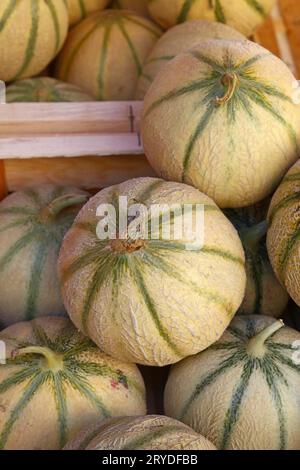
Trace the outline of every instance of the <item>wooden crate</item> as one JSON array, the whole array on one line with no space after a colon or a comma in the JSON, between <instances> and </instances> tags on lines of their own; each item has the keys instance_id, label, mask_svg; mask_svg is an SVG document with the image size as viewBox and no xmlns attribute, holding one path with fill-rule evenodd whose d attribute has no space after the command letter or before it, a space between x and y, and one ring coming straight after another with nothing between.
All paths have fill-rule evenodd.
<instances>
[{"instance_id":1,"label":"wooden crate","mask_svg":"<svg viewBox=\"0 0 300 470\"><path fill-rule=\"evenodd\" d=\"M150 176L154 175L143 153L139 132L139 121L142 102L94 102L90 103L12 104L0 104L0 200L8 192L38 183L72 184L84 188L98 188L108 186L138 176ZM280 57L287 63L298 79L300 79L300 0L279 0L270 17L255 35L253 39Z\"/></svg>"}]
</instances>

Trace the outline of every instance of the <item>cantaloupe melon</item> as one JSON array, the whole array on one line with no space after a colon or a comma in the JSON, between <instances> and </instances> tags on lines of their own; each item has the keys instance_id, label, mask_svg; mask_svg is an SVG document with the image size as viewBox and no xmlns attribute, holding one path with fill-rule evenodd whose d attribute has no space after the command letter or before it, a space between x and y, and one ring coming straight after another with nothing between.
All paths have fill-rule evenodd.
<instances>
[{"instance_id":1,"label":"cantaloupe melon","mask_svg":"<svg viewBox=\"0 0 300 470\"><path fill-rule=\"evenodd\" d=\"M246 450L295 450L300 448L299 422L300 418L299 396L300 378L299 351L295 350L300 339L299 332L284 326L282 322L265 316L237 316L219 341L207 350L193 357L186 359L172 368L165 391L165 410L167 415L182 421L203 435L221 449Z\"/></svg>"},{"instance_id":2,"label":"cantaloupe melon","mask_svg":"<svg viewBox=\"0 0 300 470\"><path fill-rule=\"evenodd\" d=\"M65 0L1 0L0 5L0 55L1 59L0 70L0 80L10 81L34 76L41 72L51 61L56 56L65 40L68 28L68 14Z\"/></svg>"},{"instance_id":3,"label":"cantaloupe melon","mask_svg":"<svg viewBox=\"0 0 300 470\"><path fill-rule=\"evenodd\" d=\"M125 10L108 10L92 14L72 29L57 62L55 76L60 79L78 85L94 96L98 100L129 100L133 98L138 78L141 73L143 64L154 45L161 34L160 29L150 21L132 12Z\"/></svg>"},{"instance_id":4,"label":"cantaloupe melon","mask_svg":"<svg viewBox=\"0 0 300 470\"><path fill-rule=\"evenodd\" d=\"M279 186L272 199L268 216L269 227L267 237L267 245L268 251L273 268L280 282L287 290L295 302L300 306L300 275L299 270L300 256L299 245L300 235L300 216L299 212L300 202L300 159L288 172Z\"/></svg>"},{"instance_id":5,"label":"cantaloupe melon","mask_svg":"<svg viewBox=\"0 0 300 470\"><path fill-rule=\"evenodd\" d=\"M264 22L268 14L275 3L276 0L148 0L148 11L155 21L165 28L169 28L179 23L193 19L205 19L218 21L229 25L240 31L245 35L250 36L260 24Z\"/></svg>"},{"instance_id":6,"label":"cantaloupe melon","mask_svg":"<svg viewBox=\"0 0 300 470\"><path fill-rule=\"evenodd\" d=\"M149 0L115 0L111 3L113 8L122 9L132 10L140 15L147 17L149 17L149 14L147 6L147 1Z\"/></svg>"},{"instance_id":7,"label":"cantaloupe melon","mask_svg":"<svg viewBox=\"0 0 300 470\"><path fill-rule=\"evenodd\" d=\"M49 317L13 325L0 333L0 340L6 343L7 365L0 365L0 449L34 450L57 449L61 448L85 426L97 423L102 419L110 416L131 415L139 415L145 413L145 392L143 380L136 366L117 361L105 355L91 342L77 331L68 319Z\"/></svg>"},{"instance_id":8,"label":"cantaloupe melon","mask_svg":"<svg viewBox=\"0 0 300 470\"><path fill-rule=\"evenodd\" d=\"M0 323L2 327L24 320L29 320L37 316L56 315L61 315L65 312L61 298L57 274L57 259L60 246L65 233L72 224L80 206L89 199L87 193L75 188L46 185L25 189L10 195L0 203Z\"/></svg>"},{"instance_id":9,"label":"cantaloupe melon","mask_svg":"<svg viewBox=\"0 0 300 470\"><path fill-rule=\"evenodd\" d=\"M236 210L233 209L225 211L225 215L229 218L238 231L243 244L246 256L246 262L247 282L245 296L242 304L239 310L239 314L256 314L269 315L277 318L283 314L287 305L289 298L286 290L281 286L274 273L269 260L266 247L266 235L268 226L267 219L267 212L270 200L268 199L256 205L247 208Z\"/></svg>"},{"instance_id":10,"label":"cantaloupe melon","mask_svg":"<svg viewBox=\"0 0 300 470\"><path fill-rule=\"evenodd\" d=\"M64 240L60 254L59 267L64 303L74 324L94 341L104 351L114 357L146 365L165 365L176 362L207 347L219 338L242 302L245 286L244 254L237 232L211 199L190 186L168 182L154 178L138 178L103 190L96 195L82 209ZM119 234L119 229L107 239L99 239L96 230L100 217L96 215L97 207L109 203L128 223L128 230ZM194 225L189 236L182 234L175 238L172 234L178 224L185 230L180 214L191 203L195 221L196 204L203 205L204 213L204 246L193 244L198 233ZM139 220L127 213L126 207L119 208L119 196L127 197L128 207L140 202L145 206ZM129 234L135 225L148 226L149 233L144 231L137 240ZM167 207L161 207L164 218L150 211L154 204ZM172 212L171 206L175 204L180 208ZM169 238L167 231L168 226L171 233Z\"/></svg>"},{"instance_id":11,"label":"cantaloupe melon","mask_svg":"<svg viewBox=\"0 0 300 470\"><path fill-rule=\"evenodd\" d=\"M149 415L138 417L121 417L111 418L82 431L82 432L66 445L65 450L116 450L120 451L141 450L216 450L215 446L202 436L198 434L190 428L182 423L162 415Z\"/></svg>"},{"instance_id":12,"label":"cantaloupe melon","mask_svg":"<svg viewBox=\"0 0 300 470\"><path fill-rule=\"evenodd\" d=\"M110 0L67 0L67 4L68 8L70 25L73 25L84 19L85 17L94 12L103 10L109 3Z\"/></svg>"},{"instance_id":13,"label":"cantaloupe melon","mask_svg":"<svg viewBox=\"0 0 300 470\"><path fill-rule=\"evenodd\" d=\"M93 101L93 98L78 87L74 85L63 82L50 77L40 77L36 78L20 80L13 83L6 88L6 103L23 102L84 102Z\"/></svg>"},{"instance_id":14,"label":"cantaloupe melon","mask_svg":"<svg viewBox=\"0 0 300 470\"><path fill-rule=\"evenodd\" d=\"M233 208L249 206L265 198L274 190L289 167L297 160L300 136L300 107L294 99L297 84L293 75L284 63L264 48L248 40L242 41L216 40L211 39L203 42L191 51L179 55L165 66L162 72L156 77L145 98L141 130L146 155L157 174L165 179L191 184L213 198L220 207Z\"/></svg>"},{"instance_id":15,"label":"cantaloupe melon","mask_svg":"<svg viewBox=\"0 0 300 470\"><path fill-rule=\"evenodd\" d=\"M223 24L217 22L204 20L193 20L176 26L167 31L158 41L144 64L143 70L138 82L137 90L135 95L136 99L143 99L154 79L167 63L179 54L185 52L201 43L205 39L211 38L220 39L227 39L240 40L245 39L243 35L237 31Z\"/></svg>"}]
</instances>

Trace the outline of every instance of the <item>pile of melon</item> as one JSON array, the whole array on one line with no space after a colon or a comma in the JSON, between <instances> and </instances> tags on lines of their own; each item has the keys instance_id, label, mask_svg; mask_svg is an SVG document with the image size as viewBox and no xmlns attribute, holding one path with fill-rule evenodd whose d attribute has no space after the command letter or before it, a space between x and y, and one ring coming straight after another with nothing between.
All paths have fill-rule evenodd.
<instances>
[{"instance_id":1,"label":"pile of melon","mask_svg":"<svg viewBox=\"0 0 300 470\"><path fill-rule=\"evenodd\" d=\"M0 374L0 450L7 450L256 450L300 450L300 347L299 296L300 276L300 114L296 81L288 66L270 52L248 39L274 6L274 0L239 1L109 0L2 0L0 7L0 79L7 83L7 103L144 100L140 126L145 153L157 176L136 178L94 192L55 184L27 186L0 201L0 329Z\"/></svg>"}]
</instances>

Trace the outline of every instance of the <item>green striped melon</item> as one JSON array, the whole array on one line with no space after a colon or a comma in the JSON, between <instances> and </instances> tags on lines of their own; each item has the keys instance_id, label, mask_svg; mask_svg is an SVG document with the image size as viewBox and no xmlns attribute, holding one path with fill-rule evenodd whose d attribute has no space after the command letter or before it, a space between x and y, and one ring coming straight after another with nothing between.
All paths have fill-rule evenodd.
<instances>
[{"instance_id":1,"label":"green striped melon","mask_svg":"<svg viewBox=\"0 0 300 470\"><path fill-rule=\"evenodd\" d=\"M219 338L242 302L245 285L244 254L240 240L234 228L212 200L192 187L176 183L170 183L154 178L138 178L103 190L91 199L80 212L64 240L59 259L59 268L64 304L74 324L87 335L104 351L114 357L146 365L167 365L206 348ZM147 208L141 214L140 223L144 226L151 217L151 205L178 204L181 212L186 204L193 204L194 213L198 204L204 205L205 232L203 248L186 249L187 237L163 237L168 221L158 215L152 217L153 232L138 239L130 238L130 231L138 221L127 215L126 208L119 209L119 195L127 198L129 207L137 203L143 203ZM100 218L95 214L100 204L111 204L129 223L129 232L119 235L117 230L115 239L99 239L95 231ZM181 219L167 208L162 212L171 219L171 233Z\"/></svg>"},{"instance_id":2,"label":"green striped melon","mask_svg":"<svg viewBox=\"0 0 300 470\"><path fill-rule=\"evenodd\" d=\"M0 5L0 55L1 59L0 74L0 80L11 81L23 78L31 77L40 73L51 61L57 54L61 48L66 38L68 27L68 15L65 0L1 0Z\"/></svg>"},{"instance_id":3,"label":"green striped melon","mask_svg":"<svg viewBox=\"0 0 300 470\"><path fill-rule=\"evenodd\" d=\"M190 428L182 423L162 415L147 415L149 416L129 417L117 417L108 419L101 422L82 431L72 440L65 446L64 450L112 450L116 451L133 450L216 450L215 446L202 436L198 434Z\"/></svg>"},{"instance_id":4,"label":"green striped melon","mask_svg":"<svg viewBox=\"0 0 300 470\"><path fill-rule=\"evenodd\" d=\"M85 426L92 425L107 417L125 415L139 415L146 412L145 401L145 392L143 380L136 366L115 360L105 355L89 340L78 332L69 320L63 318L45 317L28 322L22 322L9 327L0 333L0 340L5 341L7 352L6 365L0 365L0 449L17 450L29 449L33 450L60 449Z\"/></svg>"},{"instance_id":5,"label":"green striped melon","mask_svg":"<svg viewBox=\"0 0 300 470\"><path fill-rule=\"evenodd\" d=\"M103 10L108 4L110 0L67 0L67 4L68 8L70 25L73 25L77 23L93 12Z\"/></svg>"},{"instance_id":6,"label":"green striped melon","mask_svg":"<svg viewBox=\"0 0 300 470\"><path fill-rule=\"evenodd\" d=\"M136 99L144 99L146 93L150 87L154 79L167 63L179 54L188 50L196 46L205 39L213 38L214 39L226 39L241 40L245 38L242 34L227 26L216 22L204 20L194 20L175 26L165 33L158 41L144 64L143 70L138 82L137 90L135 95Z\"/></svg>"},{"instance_id":7,"label":"green striped melon","mask_svg":"<svg viewBox=\"0 0 300 470\"><path fill-rule=\"evenodd\" d=\"M133 11L137 13L142 16L149 17L149 13L148 11L147 4L148 0L114 0L112 4L112 7L118 9L124 9Z\"/></svg>"},{"instance_id":8,"label":"green striped melon","mask_svg":"<svg viewBox=\"0 0 300 470\"><path fill-rule=\"evenodd\" d=\"M141 128L144 148L146 155L157 174L167 180L178 181L193 185L212 198L222 208L233 208L249 206L265 198L274 190L289 167L297 160L300 136L300 106L296 104L295 88L297 84L291 72L283 62L261 46L247 40L243 41L215 40L211 39L203 42L191 51L179 55L165 66L162 72L156 77L145 98Z\"/></svg>"},{"instance_id":9,"label":"green striped melon","mask_svg":"<svg viewBox=\"0 0 300 470\"><path fill-rule=\"evenodd\" d=\"M161 33L160 29L150 21L132 12L125 10L107 10L102 12L94 13L73 28L57 61L55 75L59 79L78 85L94 96L98 100L129 100L133 98L138 78L141 73L143 64L145 60Z\"/></svg>"},{"instance_id":10,"label":"green striped melon","mask_svg":"<svg viewBox=\"0 0 300 470\"><path fill-rule=\"evenodd\" d=\"M237 229L243 244L246 257L246 264L247 282L245 296L242 304L239 310L239 314L256 314L269 315L278 318L284 312L288 302L289 297L285 289L281 286L274 273L269 260L266 245L266 236L268 225L266 220L269 200L266 200L261 203L247 208L235 210L231 209L225 211L225 214Z\"/></svg>"},{"instance_id":11,"label":"green striped melon","mask_svg":"<svg viewBox=\"0 0 300 470\"><path fill-rule=\"evenodd\" d=\"M299 397L300 377L299 352L295 350L295 341L300 342L300 333L288 327L283 327L283 322L266 316L237 316L229 328L218 342L205 351L193 357L186 359L172 368L165 390L165 410L167 415L180 420L202 434L220 449L243 450L300 450L300 435L299 430L300 414Z\"/></svg>"},{"instance_id":12,"label":"green striped melon","mask_svg":"<svg viewBox=\"0 0 300 470\"><path fill-rule=\"evenodd\" d=\"M40 77L36 78L20 80L12 83L6 89L6 103L25 102L84 102L93 101L93 98L78 87L49 77Z\"/></svg>"},{"instance_id":13,"label":"green striped melon","mask_svg":"<svg viewBox=\"0 0 300 470\"><path fill-rule=\"evenodd\" d=\"M153 19L164 28L169 28L177 24L188 20L197 19L205 19L218 21L229 25L240 31L245 35L250 36L260 24L264 22L276 0L148 0L148 10Z\"/></svg>"},{"instance_id":14,"label":"green striped melon","mask_svg":"<svg viewBox=\"0 0 300 470\"><path fill-rule=\"evenodd\" d=\"M11 194L0 203L0 326L6 326L24 320L29 320L37 316L56 315L61 315L65 313L60 293L60 288L57 275L57 262L58 254L63 237L72 224L80 206L88 199L88 193L75 188L47 185L30 188Z\"/></svg>"},{"instance_id":15,"label":"green striped melon","mask_svg":"<svg viewBox=\"0 0 300 470\"><path fill-rule=\"evenodd\" d=\"M300 306L300 275L299 271L300 255L300 246L299 242L300 238L300 216L299 212L300 202L300 159L288 172L279 186L272 199L268 215L269 227L267 237L267 246L270 259L274 270L280 282L286 289L295 302Z\"/></svg>"}]
</instances>

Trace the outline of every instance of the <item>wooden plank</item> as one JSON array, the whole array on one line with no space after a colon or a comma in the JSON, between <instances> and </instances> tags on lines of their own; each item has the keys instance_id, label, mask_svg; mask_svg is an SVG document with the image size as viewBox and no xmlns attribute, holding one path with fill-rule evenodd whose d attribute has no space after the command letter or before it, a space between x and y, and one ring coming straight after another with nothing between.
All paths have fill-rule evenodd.
<instances>
[{"instance_id":1,"label":"wooden plank","mask_svg":"<svg viewBox=\"0 0 300 470\"><path fill-rule=\"evenodd\" d=\"M124 156L105 156L100 158L91 156L86 156L79 158L45 158L25 159L5 160L4 164L6 173L7 184L9 191L14 191L37 184L46 184L69 185L79 187L85 189L106 187L132 178L144 176L156 176L144 155L126 155Z\"/></svg>"},{"instance_id":2,"label":"wooden plank","mask_svg":"<svg viewBox=\"0 0 300 470\"><path fill-rule=\"evenodd\" d=\"M286 31L287 38L289 43L296 67L297 73L297 78L300 79L300 0L279 0L279 5L281 13L284 23Z\"/></svg>"},{"instance_id":3,"label":"wooden plank","mask_svg":"<svg viewBox=\"0 0 300 470\"><path fill-rule=\"evenodd\" d=\"M6 176L5 168L3 160L0 160L0 200L1 200L5 197L7 193Z\"/></svg>"},{"instance_id":4,"label":"wooden plank","mask_svg":"<svg viewBox=\"0 0 300 470\"><path fill-rule=\"evenodd\" d=\"M27 135L22 136L18 135L7 137L0 137L0 158L4 159L17 158L62 157L79 157L85 155L105 156L114 154L118 155L135 154L143 154L143 149L141 143L139 134L135 133L119 134L87 134L36 135Z\"/></svg>"},{"instance_id":5,"label":"wooden plank","mask_svg":"<svg viewBox=\"0 0 300 470\"><path fill-rule=\"evenodd\" d=\"M88 103L27 103L5 104L0 106L0 135L7 136L11 135L46 134L96 133L123 133L138 132L139 128L139 117L142 105L142 102L90 102Z\"/></svg>"},{"instance_id":6,"label":"wooden plank","mask_svg":"<svg viewBox=\"0 0 300 470\"><path fill-rule=\"evenodd\" d=\"M253 40L267 49L277 56L280 57L280 51L278 45L276 36L273 22L271 17L269 17L266 21L256 32L253 38Z\"/></svg>"}]
</instances>

